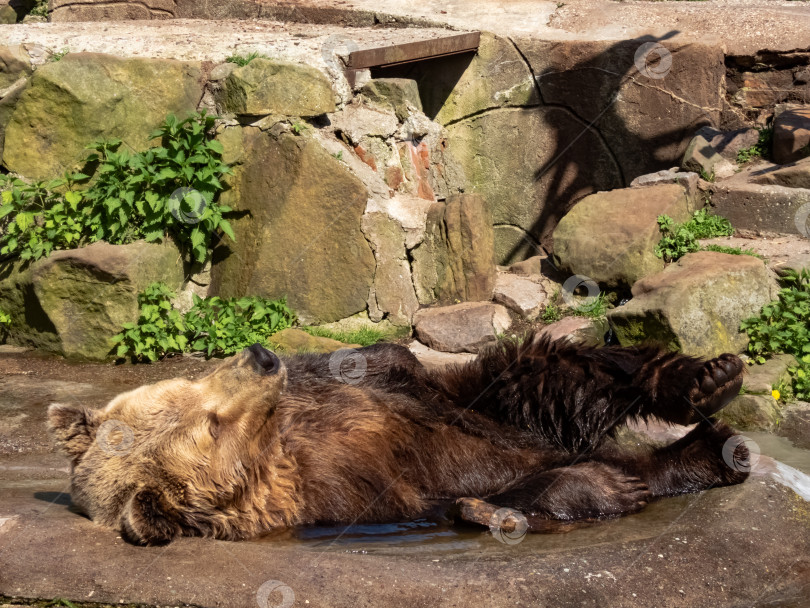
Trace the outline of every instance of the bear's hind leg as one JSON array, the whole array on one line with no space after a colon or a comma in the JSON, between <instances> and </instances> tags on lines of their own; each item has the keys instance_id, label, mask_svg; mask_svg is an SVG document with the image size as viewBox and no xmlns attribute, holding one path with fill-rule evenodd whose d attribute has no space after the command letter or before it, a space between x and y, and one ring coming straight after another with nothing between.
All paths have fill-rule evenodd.
<instances>
[{"instance_id":1,"label":"bear's hind leg","mask_svg":"<svg viewBox=\"0 0 810 608\"><path fill-rule=\"evenodd\" d=\"M641 479L614 466L602 462L589 461L533 474L517 482L511 489L485 499L490 503L515 509L529 516L544 519L552 519L569 521L621 516L639 511L645 507L651 498L650 490Z\"/></svg>"},{"instance_id":2,"label":"bear's hind leg","mask_svg":"<svg viewBox=\"0 0 810 608\"><path fill-rule=\"evenodd\" d=\"M674 443L657 449L648 454L634 455L597 456L603 461L620 468L625 474L638 476L647 484L654 497L663 497L703 491L711 488L739 484L746 480L751 466L750 453L742 439L725 423L710 419L701 422L689 433Z\"/></svg>"}]
</instances>

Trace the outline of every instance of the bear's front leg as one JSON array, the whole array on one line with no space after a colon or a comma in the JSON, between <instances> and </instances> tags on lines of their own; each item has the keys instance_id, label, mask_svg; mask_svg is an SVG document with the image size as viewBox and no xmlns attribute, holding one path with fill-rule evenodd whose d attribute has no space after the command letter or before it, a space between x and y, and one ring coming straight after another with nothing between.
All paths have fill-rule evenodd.
<instances>
[{"instance_id":1,"label":"bear's front leg","mask_svg":"<svg viewBox=\"0 0 810 608\"><path fill-rule=\"evenodd\" d=\"M450 368L433 373L438 389L458 406L476 411L497 421L531 433L553 446L571 453L586 454L598 449L604 438L629 419L655 417L677 424L689 424L706 418L725 406L738 392L742 383L743 363L736 355L726 354L706 362L699 359L650 347L615 347L593 348L529 337L521 344L505 344L486 350L475 360L462 367Z\"/></svg>"}]
</instances>

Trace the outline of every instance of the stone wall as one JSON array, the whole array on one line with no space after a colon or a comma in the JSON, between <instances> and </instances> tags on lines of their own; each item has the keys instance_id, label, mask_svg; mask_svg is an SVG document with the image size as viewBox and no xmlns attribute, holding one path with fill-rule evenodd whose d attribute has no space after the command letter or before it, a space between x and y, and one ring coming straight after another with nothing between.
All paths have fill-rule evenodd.
<instances>
[{"instance_id":1,"label":"stone wall","mask_svg":"<svg viewBox=\"0 0 810 608\"><path fill-rule=\"evenodd\" d=\"M720 48L698 45L666 45L663 52L639 54L649 42L550 42L504 38L483 33L479 52L374 72L347 97L345 79L312 66L260 59L243 66L74 53L35 68L22 48L0 48L0 162L5 169L36 180L57 176L81 160L84 146L99 137L121 137L133 150L148 147L148 134L169 114L207 108L223 116L217 135L234 170L223 198L235 211L236 242L225 241L215 250L209 293L227 296L255 295L285 297L306 323L328 323L361 313L408 328L418 307L437 302L489 299L494 282L492 262L505 265L553 249L552 234L560 219L581 199L594 192L626 186L637 175L678 165L694 130L703 125L743 124L747 117L727 94L724 59ZM159 12L163 5L155 2L139 5Z\"/></svg>"}]
</instances>

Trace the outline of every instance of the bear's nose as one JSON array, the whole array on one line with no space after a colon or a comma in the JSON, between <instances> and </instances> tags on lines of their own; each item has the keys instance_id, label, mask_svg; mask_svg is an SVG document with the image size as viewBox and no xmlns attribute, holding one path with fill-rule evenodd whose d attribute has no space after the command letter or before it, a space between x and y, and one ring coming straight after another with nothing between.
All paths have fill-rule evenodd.
<instances>
[{"instance_id":1,"label":"bear's nose","mask_svg":"<svg viewBox=\"0 0 810 608\"><path fill-rule=\"evenodd\" d=\"M277 373L281 366L279 358L275 354L256 343L246 349L253 355L254 362L258 365L262 374L269 375Z\"/></svg>"}]
</instances>

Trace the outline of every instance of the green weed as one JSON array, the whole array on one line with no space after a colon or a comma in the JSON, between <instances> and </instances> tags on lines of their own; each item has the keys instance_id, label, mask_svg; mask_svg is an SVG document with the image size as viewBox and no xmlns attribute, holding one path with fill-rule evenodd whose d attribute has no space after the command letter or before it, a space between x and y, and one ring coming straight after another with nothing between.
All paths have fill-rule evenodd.
<instances>
[{"instance_id":1,"label":"green weed","mask_svg":"<svg viewBox=\"0 0 810 608\"><path fill-rule=\"evenodd\" d=\"M748 350L755 363L764 363L767 357L779 353L786 353L794 355L798 361L798 365L789 369L792 379L792 392L798 399L810 399L810 272L804 269L799 272L789 270L782 278L782 288L777 299L764 306L759 316L744 320L740 328L747 333L750 339Z\"/></svg>"},{"instance_id":2,"label":"green weed","mask_svg":"<svg viewBox=\"0 0 810 608\"><path fill-rule=\"evenodd\" d=\"M252 52L246 55L232 55L227 57L225 61L229 63L233 63L241 67L245 66L255 59L259 58L266 59L270 59L265 55L261 54L258 52Z\"/></svg>"},{"instance_id":3,"label":"green weed","mask_svg":"<svg viewBox=\"0 0 810 608\"><path fill-rule=\"evenodd\" d=\"M48 255L54 250L72 248L103 240L115 244L126 244L142 238L151 243L169 236L198 263L204 261L220 230L235 240L231 226L223 216L231 209L218 203L217 196L224 188L220 179L232 170L221 161L222 143L208 138L216 119L203 111L181 121L172 114L150 138L160 138L161 145L136 154L122 148L121 139L99 140L90 145L86 163L87 171L96 166L94 183L82 191L75 184L91 180L87 173L68 173L61 179L30 184L0 176L0 188L5 184L0 211L0 254L32 261Z\"/></svg>"},{"instance_id":4,"label":"green weed","mask_svg":"<svg viewBox=\"0 0 810 608\"><path fill-rule=\"evenodd\" d=\"M759 130L759 139L757 143L752 146L743 149L738 152L736 160L738 164L743 164L755 158L769 158L773 135L773 128L763 128Z\"/></svg>"},{"instance_id":5,"label":"green weed","mask_svg":"<svg viewBox=\"0 0 810 608\"><path fill-rule=\"evenodd\" d=\"M283 300L269 300L258 297L248 297L229 299L215 297L203 299L194 295L192 308L184 315L172 306L171 301L175 294L164 284L154 283L138 296L140 311L137 322L123 324L122 332L113 338L113 344L117 344L116 355L120 357L129 356L138 361L155 361L170 353L191 352L203 352L207 356L232 354L255 343L267 345L269 336L292 325L296 317Z\"/></svg>"},{"instance_id":6,"label":"green weed","mask_svg":"<svg viewBox=\"0 0 810 608\"><path fill-rule=\"evenodd\" d=\"M682 224L677 224L668 215L660 215L657 220L662 237L655 249L656 256L667 261L674 261L688 253L699 251L700 246L696 239L711 238L721 236L731 236L734 231L729 221L725 218L711 214L704 208L694 212L690 220Z\"/></svg>"}]
</instances>

